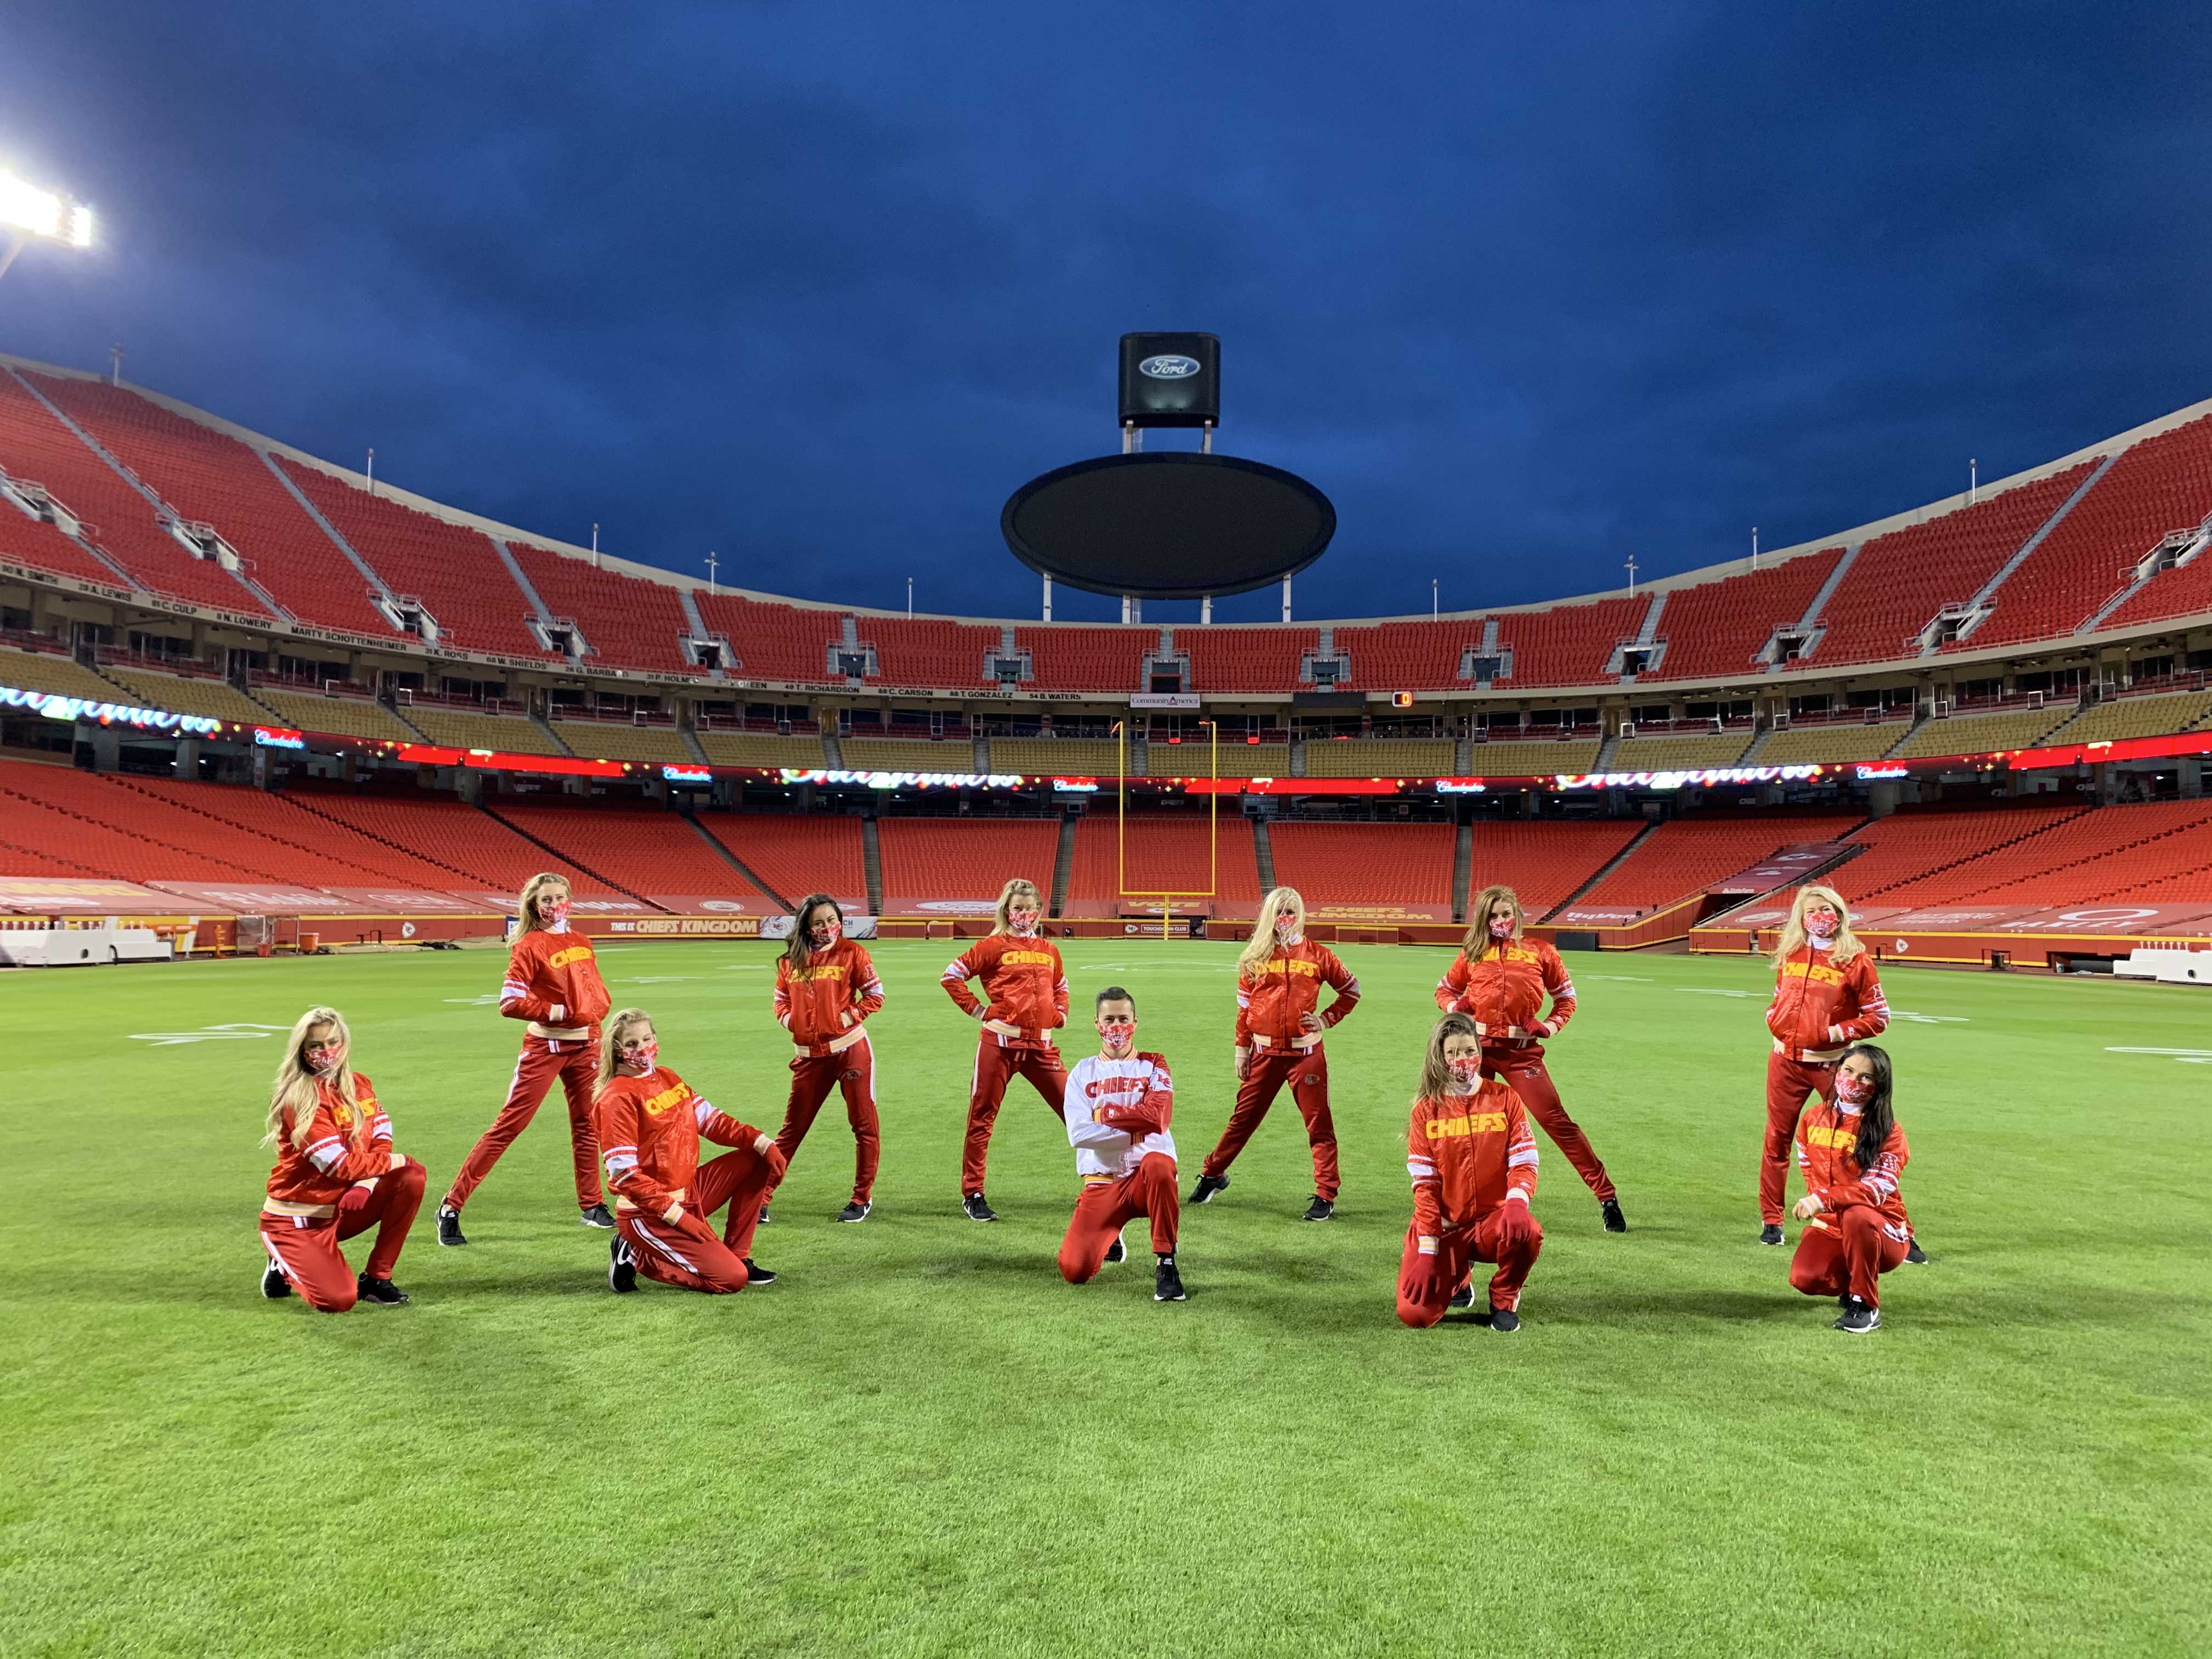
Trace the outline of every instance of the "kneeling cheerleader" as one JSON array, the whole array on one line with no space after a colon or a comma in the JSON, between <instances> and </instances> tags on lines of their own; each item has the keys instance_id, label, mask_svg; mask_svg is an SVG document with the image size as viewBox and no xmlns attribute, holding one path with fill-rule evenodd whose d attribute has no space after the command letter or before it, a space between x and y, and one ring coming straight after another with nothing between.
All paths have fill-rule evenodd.
<instances>
[{"instance_id":1,"label":"kneeling cheerleader","mask_svg":"<svg viewBox=\"0 0 2212 1659\"><path fill-rule=\"evenodd\" d=\"M1408 1326L1423 1328L1438 1323L1449 1306L1471 1305L1471 1293L1460 1291L1474 1261L1497 1264L1489 1285L1487 1323L1494 1333L1517 1331L1520 1290L1540 1251L1543 1232L1528 1208L1537 1183L1539 1155L1523 1104L1511 1086L1498 1077L1483 1077L1482 1041L1473 1018L1450 1012L1437 1023L1429 1042L1408 1131L1408 1168L1413 1191L1413 1216L1405 1237L1397 1292L1397 1316Z\"/></svg>"},{"instance_id":2,"label":"kneeling cheerleader","mask_svg":"<svg viewBox=\"0 0 2212 1659\"><path fill-rule=\"evenodd\" d=\"M1806 1224L1791 1266L1790 1283L1803 1294L1837 1297L1839 1311L1833 1328L1851 1334L1867 1334L1881 1328L1879 1278L1905 1261L1912 1243L1911 1226L1899 1193L1899 1179L1910 1156L1905 1136L1894 1120L1892 1096L1893 1065L1886 1049L1862 1042L1845 1048L1833 1072L1827 1099L1816 1100L1798 1125L1795 1153L1808 1190L1793 1211Z\"/></svg>"},{"instance_id":3,"label":"kneeling cheerleader","mask_svg":"<svg viewBox=\"0 0 2212 1659\"><path fill-rule=\"evenodd\" d=\"M787 1166L774 1138L720 1111L659 1061L658 1040L649 1015L632 1007L612 1016L601 1046L594 1119L608 1177L617 1199L608 1282L617 1293L635 1291L638 1274L672 1285L726 1294L775 1282L775 1275L748 1257L763 1201ZM698 1162L702 1139L736 1149L702 1165ZM727 1226L718 1238L708 1218L727 1204Z\"/></svg>"},{"instance_id":4,"label":"kneeling cheerleader","mask_svg":"<svg viewBox=\"0 0 2212 1659\"><path fill-rule=\"evenodd\" d=\"M263 1296L277 1300L297 1291L309 1308L325 1312L344 1312L361 1302L392 1306L410 1300L391 1279L424 1193L427 1170L421 1163L392 1150L391 1124L369 1079L349 1068L350 1033L337 1009L320 1006L302 1015L294 1028L274 1085L264 1144L277 1148L277 1163L270 1176L259 1226L267 1261L259 1283ZM379 1231L359 1276L350 1273L338 1243L374 1226Z\"/></svg>"}]
</instances>

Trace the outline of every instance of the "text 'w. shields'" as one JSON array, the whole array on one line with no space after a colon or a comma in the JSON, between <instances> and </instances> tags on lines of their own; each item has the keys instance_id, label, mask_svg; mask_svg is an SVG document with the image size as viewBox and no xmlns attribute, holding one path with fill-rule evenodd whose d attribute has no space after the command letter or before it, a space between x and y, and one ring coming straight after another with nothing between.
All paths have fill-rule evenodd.
<instances>
[{"instance_id":1,"label":"text 'w. shields'","mask_svg":"<svg viewBox=\"0 0 2212 1659\"><path fill-rule=\"evenodd\" d=\"M1121 337L1119 409L1124 452L1055 468L1019 488L1001 511L1002 534L1015 556L1048 579L1047 621L1051 581L1126 599L1206 599L1283 582L1316 561L1328 547L1337 526L1334 507L1322 490L1291 472L1250 459L1212 453L1212 437L1219 421L1219 341L1205 333L1137 333ZM1200 450L1144 453L1141 435L1147 427L1194 427L1201 431Z\"/></svg>"}]
</instances>

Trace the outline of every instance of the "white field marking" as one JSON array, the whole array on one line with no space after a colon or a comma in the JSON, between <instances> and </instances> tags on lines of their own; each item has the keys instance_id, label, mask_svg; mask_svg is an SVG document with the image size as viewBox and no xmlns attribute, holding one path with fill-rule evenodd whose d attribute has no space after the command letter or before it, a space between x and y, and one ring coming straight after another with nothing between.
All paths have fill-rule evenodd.
<instances>
[{"instance_id":1,"label":"white field marking","mask_svg":"<svg viewBox=\"0 0 2212 1659\"><path fill-rule=\"evenodd\" d=\"M2190 1049L2149 1047L2108 1046L2105 1052L2169 1056L2180 1063L2212 1064L2212 1049Z\"/></svg>"},{"instance_id":2,"label":"white field marking","mask_svg":"<svg viewBox=\"0 0 2212 1659\"><path fill-rule=\"evenodd\" d=\"M1158 963L1069 963L1065 964L1070 972L1120 971L1224 973L1237 972L1233 964L1222 964Z\"/></svg>"},{"instance_id":3,"label":"white field marking","mask_svg":"<svg viewBox=\"0 0 2212 1659\"><path fill-rule=\"evenodd\" d=\"M1656 982L1648 976L1604 975L1586 975L1585 977L1593 980L1600 980L1628 982Z\"/></svg>"},{"instance_id":4,"label":"white field marking","mask_svg":"<svg viewBox=\"0 0 2212 1659\"><path fill-rule=\"evenodd\" d=\"M745 963L725 965L721 971L769 971L772 964L756 963Z\"/></svg>"},{"instance_id":5,"label":"white field marking","mask_svg":"<svg viewBox=\"0 0 2212 1659\"><path fill-rule=\"evenodd\" d=\"M443 1000L447 1003L471 1006L491 1006L498 1000L498 994L485 994L473 998L451 998Z\"/></svg>"},{"instance_id":6,"label":"white field marking","mask_svg":"<svg viewBox=\"0 0 2212 1659\"><path fill-rule=\"evenodd\" d=\"M1703 988L1676 988L1678 994L1705 994L1743 999L1752 998L1761 994L1744 990Z\"/></svg>"},{"instance_id":7,"label":"white field marking","mask_svg":"<svg viewBox=\"0 0 2212 1659\"><path fill-rule=\"evenodd\" d=\"M688 981L699 977L695 975L652 975L648 976L636 976L617 981L638 984L647 984Z\"/></svg>"},{"instance_id":8,"label":"white field marking","mask_svg":"<svg viewBox=\"0 0 2212 1659\"><path fill-rule=\"evenodd\" d=\"M1969 1017L1943 1016L1936 1016L1911 1011L1892 1009L1894 1018L1917 1023L1971 1023Z\"/></svg>"},{"instance_id":9,"label":"white field marking","mask_svg":"<svg viewBox=\"0 0 2212 1659\"><path fill-rule=\"evenodd\" d=\"M206 1027L195 1032L130 1033L130 1040L146 1041L160 1046L212 1041L263 1038L274 1032L289 1031L289 1025L249 1023L234 1023Z\"/></svg>"}]
</instances>

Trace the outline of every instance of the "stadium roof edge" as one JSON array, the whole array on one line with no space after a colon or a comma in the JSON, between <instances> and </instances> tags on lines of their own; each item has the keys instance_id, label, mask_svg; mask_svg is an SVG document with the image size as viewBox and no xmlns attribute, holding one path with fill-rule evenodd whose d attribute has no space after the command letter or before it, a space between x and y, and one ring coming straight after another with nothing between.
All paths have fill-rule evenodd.
<instances>
[{"instance_id":1,"label":"stadium roof edge","mask_svg":"<svg viewBox=\"0 0 2212 1659\"><path fill-rule=\"evenodd\" d=\"M2212 413L2209 397L2026 470L1978 485L1976 499L1984 499L2126 448ZM315 469L357 488L372 487L367 475L316 456L144 386L124 381L124 387L171 412L263 451ZM590 562L595 557L590 549L447 505L380 480L373 487L380 495L458 526ZM1944 516L1968 506L1965 491L1850 528L1760 553L1760 568L1861 542ZM1612 589L1539 601L1443 612L1300 620L1299 627L1356 627L1526 614L1619 599L1622 591ZM854 616L907 619L904 611L814 600L717 581L714 591L755 601ZM1748 573L1751 568L1748 556L1643 581L1638 586L1644 594L1669 592ZM704 591L706 584L667 568L603 552L595 556L600 568L679 589ZM1095 623L1046 623L1032 618L915 611L912 620L1031 629L1087 628L1110 625ZM109 376L0 352L0 365L70 379L106 384ZM1280 629L1282 623L1213 623L1219 629Z\"/></svg>"}]
</instances>

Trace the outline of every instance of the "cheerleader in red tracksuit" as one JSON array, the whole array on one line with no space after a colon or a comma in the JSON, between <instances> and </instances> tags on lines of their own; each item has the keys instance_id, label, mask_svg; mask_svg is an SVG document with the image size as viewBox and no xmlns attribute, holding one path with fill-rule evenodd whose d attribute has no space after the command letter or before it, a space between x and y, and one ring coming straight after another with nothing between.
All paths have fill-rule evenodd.
<instances>
[{"instance_id":1,"label":"cheerleader in red tracksuit","mask_svg":"<svg viewBox=\"0 0 2212 1659\"><path fill-rule=\"evenodd\" d=\"M1549 942L1523 938L1524 913L1514 889L1494 884L1483 890L1471 912L1472 921L1461 950L1436 988L1435 1000L1440 1010L1469 1014L1482 1041L1485 1076L1503 1076L1597 1198L1607 1231L1627 1231L1615 1188L1586 1135L1565 1110L1544 1062L1542 1042L1563 1030L1577 1008L1573 986L1559 952ZM1543 1011L1547 994L1553 1002L1547 1016Z\"/></svg>"},{"instance_id":2,"label":"cheerleader in red tracksuit","mask_svg":"<svg viewBox=\"0 0 2212 1659\"><path fill-rule=\"evenodd\" d=\"M778 961L773 1006L776 1019L787 1030L799 1051L790 1063L793 1077L786 1117L775 1141L787 1164L795 1154L831 1089L841 1087L856 1144L855 1178L851 1198L836 1218L854 1224L868 1218L879 1159L880 1128L873 1092L874 1056L863 1022L884 1006L883 987L864 946L842 937L842 909L829 894L810 895L798 908L790 946Z\"/></svg>"},{"instance_id":3,"label":"cheerleader in red tracksuit","mask_svg":"<svg viewBox=\"0 0 2212 1659\"><path fill-rule=\"evenodd\" d=\"M599 1140L604 1147L609 1182L617 1194L616 1237L611 1242L608 1283L618 1294L635 1291L638 1275L683 1288L725 1294L775 1282L776 1275L749 1258L761 1202L786 1166L772 1137L714 1109L673 1072L659 1065L657 1037L647 1013L635 1008L620 1011L609 1024L595 1107ZM700 1165L701 1139L737 1149ZM709 1219L726 1203L729 1207L726 1229L718 1238Z\"/></svg>"},{"instance_id":4,"label":"cheerleader in red tracksuit","mask_svg":"<svg viewBox=\"0 0 2212 1659\"><path fill-rule=\"evenodd\" d=\"M269 1179L259 1225L267 1260L259 1284L263 1296L276 1300L297 1291L307 1305L320 1312L344 1312L361 1302L392 1306L410 1300L391 1279L425 1189L425 1166L392 1149L391 1124L368 1079L349 1067L349 1033L339 1012L326 1006L311 1009L295 1024L275 1084L264 1141L279 1151ZM350 1273L338 1243L374 1225L379 1231L359 1276Z\"/></svg>"},{"instance_id":5,"label":"cheerleader in red tracksuit","mask_svg":"<svg viewBox=\"0 0 2212 1659\"><path fill-rule=\"evenodd\" d=\"M521 932L512 949L499 1005L502 1017L529 1022L506 1100L494 1121L468 1154L437 1212L437 1242L442 1245L465 1245L459 1226L460 1209L505 1150L531 1122L556 1077L564 1089L568 1111L575 1188L584 1224L609 1229L616 1224L604 1204L592 1124L592 1096L598 1074L599 1026L611 1003L588 939L568 930L569 885L557 874L540 873L526 884L520 894Z\"/></svg>"},{"instance_id":6,"label":"cheerleader in red tracksuit","mask_svg":"<svg viewBox=\"0 0 2212 1659\"><path fill-rule=\"evenodd\" d=\"M1407 1136L1414 1212L1404 1242L1397 1294L1397 1316L1414 1328L1433 1327L1450 1307L1472 1306L1471 1262L1497 1263L1488 1290L1490 1329L1501 1334L1517 1330L1519 1293L1541 1249L1542 1231L1528 1207L1537 1185L1539 1154L1526 1111L1516 1091L1487 1066L1474 1020L1463 1013L1447 1013L1432 1031Z\"/></svg>"},{"instance_id":7,"label":"cheerleader in red tracksuit","mask_svg":"<svg viewBox=\"0 0 2212 1659\"><path fill-rule=\"evenodd\" d=\"M1880 1328L1879 1277L1904 1263L1911 1247L1911 1230L1899 1185L1910 1153L1904 1131L1895 1123L1892 1099L1893 1065L1885 1049L1860 1042L1846 1048L1833 1074L1832 1098L1815 1101L1798 1127L1795 1154L1808 1189L1793 1212L1807 1224L1791 1266L1790 1283L1803 1294L1837 1297L1840 1310L1833 1328L1853 1334Z\"/></svg>"},{"instance_id":8,"label":"cheerleader in red tracksuit","mask_svg":"<svg viewBox=\"0 0 2212 1659\"><path fill-rule=\"evenodd\" d=\"M1762 1243L1779 1246L1792 1137L1808 1097L1827 1094L1835 1066L1847 1045L1878 1036L1889 1024L1889 1011L1870 955L1851 931L1847 907L1839 894L1825 886L1808 884L1798 890L1773 959L1778 973L1777 994L1765 1013L1772 1043L1767 1064L1766 1112L1759 1188Z\"/></svg>"},{"instance_id":9,"label":"cheerleader in red tracksuit","mask_svg":"<svg viewBox=\"0 0 2212 1659\"><path fill-rule=\"evenodd\" d=\"M1332 951L1304 939L1304 905L1297 890L1278 886L1264 900L1252 939L1240 955L1235 1044L1238 1096L1221 1139L1204 1162L1189 1202L1204 1205L1231 1183L1226 1171L1261 1123L1279 1091L1288 1085L1308 1130L1315 1176L1315 1193L1304 1220L1329 1220L1340 1188L1337 1146L1329 1105L1322 1034L1346 1017L1360 999L1358 981ZM1333 988L1335 998L1325 1009L1317 1006L1322 985Z\"/></svg>"},{"instance_id":10,"label":"cheerleader in red tracksuit","mask_svg":"<svg viewBox=\"0 0 2212 1659\"><path fill-rule=\"evenodd\" d=\"M998 1219L983 1194L989 1139L1008 1085L1015 1074L1027 1078L1057 1116L1062 1117L1066 1075L1051 1034L1066 1024L1070 994L1057 948L1042 934L1042 899L1037 887L1024 878L1008 880L997 903L994 932L949 963L940 982L963 1012L982 1023L967 1120L962 1176L963 1211L969 1218L985 1223ZM980 982L983 994L980 999L968 988L970 979Z\"/></svg>"}]
</instances>

